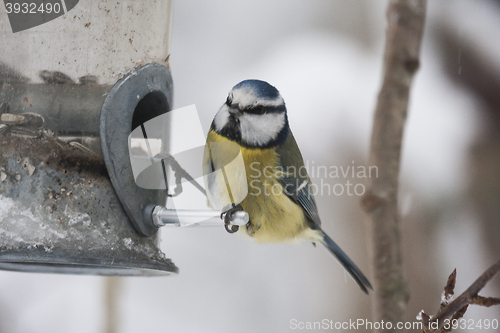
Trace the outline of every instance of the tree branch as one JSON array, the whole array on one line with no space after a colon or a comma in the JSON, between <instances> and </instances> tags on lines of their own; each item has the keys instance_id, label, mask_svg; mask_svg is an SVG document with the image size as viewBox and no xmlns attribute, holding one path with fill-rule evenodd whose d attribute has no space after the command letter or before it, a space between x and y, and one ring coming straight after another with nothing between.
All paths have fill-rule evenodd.
<instances>
[{"instance_id":1,"label":"tree branch","mask_svg":"<svg viewBox=\"0 0 500 333\"><path fill-rule=\"evenodd\" d=\"M463 317L468 306L472 304L488 307L500 304L500 299L496 298L479 296L478 294L482 289L500 270L500 260L499 260L489 268L465 291L457 298L448 304L441 304L440 310L431 318L422 311L421 315L425 329L424 332L427 333L447 332L451 331L443 328L446 319L458 319ZM456 271L454 271L448 281L453 278L454 281L456 275ZM445 286L445 297L447 288Z\"/></svg>"},{"instance_id":2,"label":"tree branch","mask_svg":"<svg viewBox=\"0 0 500 333\"><path fill-rule=\"evenodd\" d=\"M401 145L408 104L410 86L414 75L419 66L419 55L424 26L426 0L390 0L387 12L388 27L386 33L383 80L376 107L371 142L370 165L378 167L378 177L371 179L370 189L361 200L361 206L369 215L371 222L373 245L374 281L375 293L374 302L375 320L395 323L402 320L409 293L403 277L397 200ZM394 330L386 329L382 332L393 332Z\"/></svg>"},{"instance_id":3,"label":"tree branch","mask_svg":"<svg viewBox=\"0 0 500 333\"><path fill-rule=\"evenodd\" d=\"M119 327L119 302L120 286L122 281L121 277L113 276L109 276L104 278L104 284L105 282L104 291L104 332L109 333L114 333L118 332Z\"/></svg>"}]
</instances>

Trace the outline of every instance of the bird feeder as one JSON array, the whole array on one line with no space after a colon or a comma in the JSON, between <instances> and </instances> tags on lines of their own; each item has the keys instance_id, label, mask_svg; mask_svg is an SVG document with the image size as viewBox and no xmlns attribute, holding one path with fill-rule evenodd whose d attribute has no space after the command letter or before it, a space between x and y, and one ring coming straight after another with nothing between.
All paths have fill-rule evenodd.
<instances>
[{"instance_id":1,"label":"bird feeder","mask_svg":"<svg viewBox=\"0 0 500 333\"><path fill-rule=\"evenodd\" d=\"M138 187L131 168L128 142L130 133L149 120L170 112L172 105L172 79L168 65L172 15L172 0L131 1L85 0L31 1L37 5L25 12L21 2L6 0L5 9L0 7L0 202L0 269L35 272L111 275L160 275L177 272L177 268L159 249L158 228L151 224L151 217L146 214L148 207L165 206L167 191Z\"/></svg>"}]
</instances>

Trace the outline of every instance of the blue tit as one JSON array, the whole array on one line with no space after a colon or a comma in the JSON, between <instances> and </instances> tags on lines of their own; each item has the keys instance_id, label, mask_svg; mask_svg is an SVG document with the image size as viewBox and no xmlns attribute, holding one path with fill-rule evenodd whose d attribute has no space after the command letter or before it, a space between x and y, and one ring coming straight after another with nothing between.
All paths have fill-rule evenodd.
<instances>
[{"instance_id":1,"label":"blue tit","mask_svg":"<svg viewBox=\"0 0 500 333\"><path fill-rule=\"evenodd\" d=\"M226 183L228 178L237 179L243 177L248 193L238 207L249 214L249 222L239 228L239 233L243 232L258 242L266 243L291 241L305 239L314 243L322 243L339 261L366 294L372 287L366 277L338 246L321 228L321 222L309 179L300 151L289 127L287 112L284 101L278 90L266 82L258 80L244 80L232 88L225 103L216 114L208 134L206 147L214 147L218 144L230 143L240 151L244 162L244 170L235 171L228 168L236 155L225 148L215 149L205 149L203 164L204 174L207 175L224 168L228 174L224 176ZM214 202L226 196L222 201L235 203L234 198L241 189L234 189L238 186L218 186L212 181L205 181L210 204L220 208L223 204ZM233 192L230 201L227 197L228 190Z\"/></svg>"}]
</instances>

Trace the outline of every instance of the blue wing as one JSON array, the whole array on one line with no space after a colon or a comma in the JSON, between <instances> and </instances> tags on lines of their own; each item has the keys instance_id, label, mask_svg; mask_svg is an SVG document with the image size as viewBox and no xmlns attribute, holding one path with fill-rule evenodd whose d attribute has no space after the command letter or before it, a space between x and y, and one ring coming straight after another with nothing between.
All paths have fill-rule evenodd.
<instances>
[{"instance_id":1,"label":"blue wing","mask_svg":"<svg viewBox=\"0 0 500 333\"><path fill-rule=\"evenodd\" d=\"M312 192L311 183L304 166L304 162L291 131L287 140L277 151L281 159L281 165L284 171L295 171L292 173L284 174L280 181L286 195L292 199L295 203L301 207L308 221L311 228L319 231L322 236L322 242L341 264L349 273L363 291L368 294L368 289L374 290L370 283L360 270L352 261L328 235L320 228L321 224L316 203Z\"/></svg>"}]
</instances>

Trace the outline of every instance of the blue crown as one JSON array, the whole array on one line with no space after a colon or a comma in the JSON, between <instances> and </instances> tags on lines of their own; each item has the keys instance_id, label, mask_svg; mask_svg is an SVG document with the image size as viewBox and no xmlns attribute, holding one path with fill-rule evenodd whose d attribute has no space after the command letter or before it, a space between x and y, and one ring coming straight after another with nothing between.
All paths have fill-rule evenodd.
<instances>
[{"instance_id":1,"label":"blue crown","mask_svg":"<svg viewBox=\"0 0 500 333\"><path fill-rule=\"evenodd\" d=\"M264 81L252 79L248 80L244 80L233 87L233 89L250 88L252 89L257 97L263 99L275 99L280 95L278 90L275 87Z\"/></svg>"}]
</instances>

